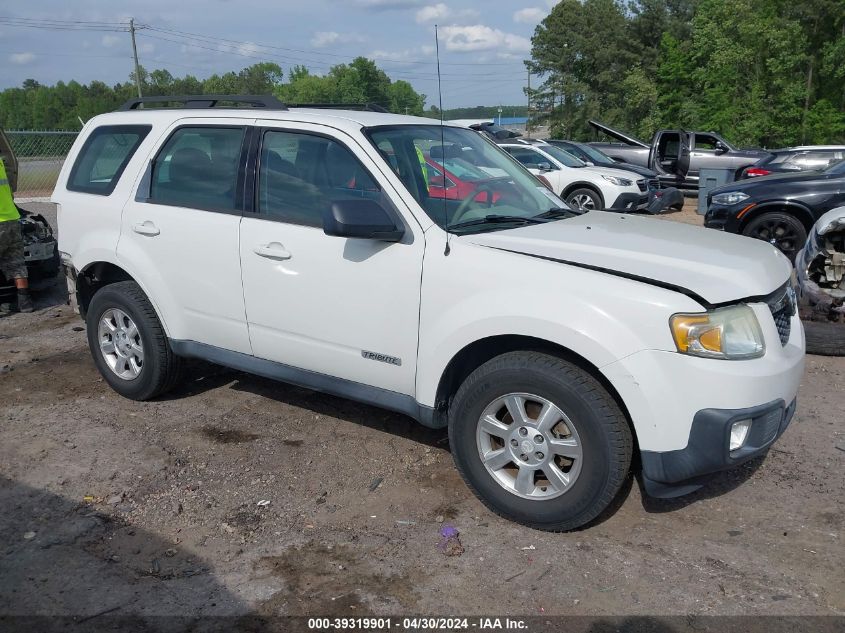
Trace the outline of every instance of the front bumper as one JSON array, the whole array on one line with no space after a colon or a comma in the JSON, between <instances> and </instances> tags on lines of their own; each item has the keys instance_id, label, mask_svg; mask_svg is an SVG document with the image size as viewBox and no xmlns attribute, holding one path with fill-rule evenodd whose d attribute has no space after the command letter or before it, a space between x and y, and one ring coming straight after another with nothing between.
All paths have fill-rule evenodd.
<instances>
[{"instance_id":1,"label":"front bumper","mask_svg":"<svg viewBox=\"0 0 845 633\"><path fill-rule=\"evenodd\" d=\"M649 483L660 483L665 487L682 484L673 494L686 494L701 485L683 487L688 480L737 463L726 458L725 434L713 420L729 420L736 411L747 413L762 407L778 407L786 413L796 398L804 369L805 342L803 328L797 314L790 317L788 338L783 344L771 310L765 303L747 304L754 310L766 343L766 353L760 358L736 361L701 358L661 350L643 350L601 368L602 372L616 389L625 405L634 427L643 460L644 474ZM665 496L655 485L648 491ZM701 435L705 430L708 438L702 445ZM702 451L707 457L703 460L698 456ZM740 451L734 456L738 459L744 455ZM771 442L758 448L764 450Z\"/></svg>"},{"instance_id":2,"label":"front bumper","mask_svg":"<svg viewBox=\"0 0 845 633\"><path fill-rule=\"evenodd\" d=\"M726 206L711 203L704 217L704 226L706 227L733 233L739 233L740 221L737 217L738 213L748 204L747 202L736 205Z\"/></svg>"},{"instance_id":3,"label":"front bumper","mask_svg":"<svg viewBox=\"0 0 845 633\"><path fill-rule=\"evenodd\" d=\"M766 453L771 445L782 435L791 421L795 412L797 399L787 405L782 399L759 406L741 409L705 409L698 412L693 419L688 443L685 448L674 451L661 452L641 451L643 483L646 490L653 497L674 497L689 493L701 486L701 476L729 469ZM730 452L730 437L732 424L740 420L752 420L744 446Z\"/></svg>"},{"instance_id":4,"label":"front bumper","mask_svg":"<svg viewBox=\"0 0 845 633\"><path fill-rule=\"evenodd\" d=\"M616 199L606 210L608 211L629 212L646 209L649 202L649 196L648 192L639 192L635 193L621 193Z\"/></svg>"}]
</instances>

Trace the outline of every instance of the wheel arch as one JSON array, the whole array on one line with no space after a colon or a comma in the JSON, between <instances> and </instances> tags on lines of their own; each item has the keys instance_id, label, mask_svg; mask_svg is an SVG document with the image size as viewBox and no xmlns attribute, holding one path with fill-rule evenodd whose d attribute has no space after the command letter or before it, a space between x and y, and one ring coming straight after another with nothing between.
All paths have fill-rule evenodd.
<instances>
[{"instance_id":1,"label":"wheel arch","mask_svg":"<svg viewBox=\"0 0 845 633\"><path fill-rule=\"evenodd\" d=\"M560 344L533 336L508 334L489 336L467 344L450 359L440 376L435 397L435 408L438 417L445 419L453 398L462 383L473 371L488 361L502 354L517 351L531 351L545 353L570 362L592 375L609 393L625 416L635 442L635 454L638 454L637 435L630 413L618 390L596 365L580 354Z\"/></svg>"},{"instance_id":2,"label":"wheel arch","mask_svg":"<svg viewBox=\"0 0 845 633\"><path fill-rule=\"evenodd\" d=\"M742 233L751 221L768 213L782 212L792 215L801 222L809 234L815 222L814 216L809 208L799 203L787 201L773 201L760 204L752 208L746 215L742 217L737 232Z\"/></svg>"},{"instance_id":3,"label":"wheel arch","mask_svg":"<svg viewBox=\"0 0 845 633\"><path fill-rule=\"evenodd\" d=\"M590 190L600 197L602 208L606 208L606 202L603 194L598 186L593 183L585 181L579 181L566 186L561 194L564 199L572 192L578 189L584 188Z\"/></svg>"}]
</instances>

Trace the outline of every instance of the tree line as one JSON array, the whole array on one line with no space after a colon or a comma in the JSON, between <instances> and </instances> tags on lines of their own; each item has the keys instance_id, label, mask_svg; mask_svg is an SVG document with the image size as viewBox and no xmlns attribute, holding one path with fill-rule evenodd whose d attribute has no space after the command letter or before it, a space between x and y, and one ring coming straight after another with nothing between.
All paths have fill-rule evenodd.
<instances>
[{"instance_id":1,"label":"tree line","mask_svg":"<svg viewBox=\"0 0 845 633\"><path fill-rule=\"evenodd\" d=\"M718 131L740 145L766 147L845 142L845 9L841 0L561 0L537 28L532 39L531 71L540 75L540 86L530 93L540 117L548 121L555 136L589 140L594 135L587 122L591 117L648 140L656 129L677 127Z\"/></svg>"},{"instance_id":2,"label":"tree line","mask_svg":"<svg viewBox=\"0 0 845 633\"><path fill-rule=\"evenodd\" d=\"M139 73L143 96L158 96L200 94L274 94L286 103L374 103L392 112L424 115L425 95L418 94L407 81L394 81L371 60L359 56L349 64L333 66L325 76L313 75L304 67L296 66L290 69L287 82L283 82L283 70L278 64L267 62L257 63L239 71L213 75L203 80L193 76L175 77L164 68L147 72L142 66ZM83 122L96 115L114 110L127 100L138 96L133 72L127 82L109 85L99 80L84 85L76 81L60 82L50 86L41 85L35 79L27 79L20 88L9 88L0 92L0 128L23 130L43 130L47 129L78 130Z\"/></svg>"}]
</instances>

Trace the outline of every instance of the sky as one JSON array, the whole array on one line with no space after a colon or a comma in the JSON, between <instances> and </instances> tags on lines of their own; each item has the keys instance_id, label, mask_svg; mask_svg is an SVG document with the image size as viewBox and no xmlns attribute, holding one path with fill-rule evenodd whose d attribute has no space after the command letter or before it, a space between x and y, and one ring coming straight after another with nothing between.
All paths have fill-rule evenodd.
<instances>
[{"instance_id":1,"label":"sky","mask_svg":"<svg viewBox=\"0 0 845 633\"><path fill-rule=\"evenodd\" d=\"M530 39L538 23L545 17L555 0L319 0L151 0L133 3L116 0L32 0L28 3L0 2L0 54L5 60L0 66L0 89L19 85L29 77L45 85L74 79L84 84L96 79L111 84L127 81L132 68L130 35L122 27L132 16L140 27L137 38L140 63L148 70L167 68L175 77L190 74L200 78L241 68L260 61L277 61L286 72L292 65L303 64L316 74L323 74L334 64L350 62L358 54L371 58L395 80L408 80L417 91L427 95L426 107L437 103L434 24L438 24L444 108L479 105L518 104L525 102L526 70L522 61L530 57ZM75 25L58 24L59 28L13 26L2 18L12 18L18 24L32 20L74 21Z\"/></svg>"}]
</instances>

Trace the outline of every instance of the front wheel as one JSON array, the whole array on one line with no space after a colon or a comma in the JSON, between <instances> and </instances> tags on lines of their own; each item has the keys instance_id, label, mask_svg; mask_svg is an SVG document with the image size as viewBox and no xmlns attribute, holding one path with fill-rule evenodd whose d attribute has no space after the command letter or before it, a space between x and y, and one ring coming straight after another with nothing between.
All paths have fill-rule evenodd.
<instances>
[{"instance_id":1,"label":"front wheel","mask_svg":"<svg viewBox=\"0 0 845 633\"><path fill-rule=\"evenodd\" d=\"M803 224L793 215L783 212L769 212L752 219L742 231L743 235L768 242L776 247L793 262L799 250L803 248L807 239L807 231Z\"/></svg>"},{"instance_id":2,"label":"front wheel","mask_svg":"<svg viewBox=\"0 0 845 633\"><path fill-rule=\"evenodd\" d=\"M475 370L460 387L450 408L449 425L450 443L457 468L471 489L490 509L504 517L534 528L553 531L568 531L589 523L608 507L619 491L629 471L632 448L632 436L626 420L613 398L592 375L567 361L538 352L513 352L496 357Z\"/></svg>"},{"instance_id":3,"label":"front wheel","mask_svg":"<svg viewBox=\"0 0 845 633\"><path fill-rule=\"evenodd\" d=\"M96 292L87 311L87 334L90 351L99 371L112 388L124 397L141 401L153 398L164 393L172 387L179 378L181 364L179 358L173 354L168 339L151 303L137 283L126 281L108 285Z\"/></svg>"},{"instance_id":4,"label":"front wheel","mask_svg":"<svg viewBox=\"0 0 845 633\"><path fill-rule=\"evenodd\" d=\"M597 192L587 188L580 188L572 191L566 196L566 202L574 208L584 211L599 210L603 210L603 204L601 198Z\"/></svg>"}]
</instances>

